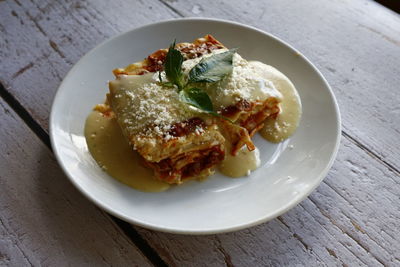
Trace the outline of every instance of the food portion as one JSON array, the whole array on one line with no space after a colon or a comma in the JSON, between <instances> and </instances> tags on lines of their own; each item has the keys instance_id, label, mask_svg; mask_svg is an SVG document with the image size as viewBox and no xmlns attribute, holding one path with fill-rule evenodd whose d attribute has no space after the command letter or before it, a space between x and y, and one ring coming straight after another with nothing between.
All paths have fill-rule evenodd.
<instances>
[{"instance_id":1,"label":"food portion","mask_svg":"<svg viewBox=\"0 0 400 267\"><path fill-rule=\"evenodd\" d=\"M167 89L157 83L153 73L139 75L121 75L109 83L110 91L108 98L111 107L124 134L132 146L143 158L143 163L154 171L157 178L168 183L179 183L184 179L211 175L211 167L222 161L224 157L224 139L219 131L215 121L211 120L206 122L200 113L192 110L185 104L180 101L178 93L174 88Z\"/></svg>"},{"instance_id":2,"label":"food portion","mask_svg":"<svg viewBox=\"0 0 400 267\"><path fill-rule=\"evenodd\" d=\"M109 82L109 92L105 104L97 105L94 111L110 120L117 122L128 146L137 153L142 165L152 170L156 179L169 184L179 184L189 179L206 177L212 174L216 166L220 165L220 169L224 174L234 177L242 176L257 168L259 164L258 151L250 138L261 129L268 140L278 142L292 134L297 126L301 111L300 100L293 86L285 76L271 67L256 61L248 61L242 58L235 49L228 49L209 34L190 43L172 44L169 49L162 49L155 52L142 61L114 70L115 80ZM293 127L289 127L286 118ZM286 114L283 119L279 114Z\"/></svg>"}]
</instances>

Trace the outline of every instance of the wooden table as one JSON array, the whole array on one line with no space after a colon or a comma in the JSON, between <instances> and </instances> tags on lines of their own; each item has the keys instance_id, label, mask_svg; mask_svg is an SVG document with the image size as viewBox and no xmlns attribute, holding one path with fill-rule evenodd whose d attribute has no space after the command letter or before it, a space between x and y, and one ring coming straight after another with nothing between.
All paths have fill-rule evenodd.
<instances>
[{"instance_id":1,"label":"wooden table","mask_svg":"<svg viewBox=\"0 0 400 267\"><path fill-rule=\"evenodd\" d=\"M134 1L80 0L0 0L0 7L0 152L0 265L27 266L82 266L86 265L141 266L162 265L179 266L338 266L400 266L400 49L400 16L375 2L368 0L293 1L289 0L251 1L159 0ZM60 82L75 62L98 43L121 32L156 21L190 16L199 16L221 18L245 23L269 32L288 42L305 54L319 68L331 85L339 102L343 123L342 141L337 160L325 180L311 196L287 213L267 223L234 233L204 236L184 236L151 231L122 222L97 208L75 189L60 169L53 156L48 137L48 119L52 100Z\"/></svg>"}]
</instances>

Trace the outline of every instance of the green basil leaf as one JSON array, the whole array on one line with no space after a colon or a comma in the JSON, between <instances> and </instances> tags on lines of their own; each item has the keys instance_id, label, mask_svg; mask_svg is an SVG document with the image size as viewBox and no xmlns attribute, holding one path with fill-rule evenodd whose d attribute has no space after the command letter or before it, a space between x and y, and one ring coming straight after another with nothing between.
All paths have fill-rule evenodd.
<instances>
[{"instance_id":1,"label":"green basil leaf","mask_svg":"<svg viewBox=\"0 0 400 267\"><path fill-rule=\"evenodd\" d=\"M183 76L182 69L183 57L180 51L176 49L175 48L175 41L169 48L166 58L164 66L165 72L167 77L170 82L177 85L180 90L183 86Z\"/></svg>"},{"instance_id":2,"label":"green basil leaf","mask_svg":"<svg viewBox=\"0 0 400 267\"><path fill-rule=\"evenodd\" d=\"M208 113L212 113L213 111L213 106L211 100L208 95L208 94L201 90L201 89L192 87L194 88L186 88L178 93L181 101L186 103L199 109Z\"/></svg>"},{"instance_id":3,"label":"green basil leaf","mask_svg":"<svg viewBox=\"0 0 400 267\"><path fill-rule=\"evenodd\" d=\"M222 79L226 75L232 72L233 67L232 66L233 56L237 49L231 49L229 51L214 55L210 57L204 58L196 65L190 70L189 75L189 82L216 82Z\"/></svg>"}]
</instances>

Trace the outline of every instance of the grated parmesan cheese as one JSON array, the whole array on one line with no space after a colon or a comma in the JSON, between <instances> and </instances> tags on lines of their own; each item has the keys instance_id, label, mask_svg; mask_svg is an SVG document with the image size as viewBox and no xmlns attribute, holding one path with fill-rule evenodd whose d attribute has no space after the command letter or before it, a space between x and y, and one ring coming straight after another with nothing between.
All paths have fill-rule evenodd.
<instances>
[{"instance_id":1,"label":"grated parmesan cheese","mask_svg":"<svg viewBox=\"0 0 400 267\"><path fill-rule=\"evenodd\" d=\"M158 84L158 73L149 73L142 75L121 75L115 80L109 82L112 108L118 115L118 119L121 127L127 130L130 135L142 134L148 136L163 136L167 141L173 137L167 134L174 123L181 122L190 118L201 115L201 111L193 107L183 103L179 99L177 89L164 87ZM235 53L233 57L233 71L218 82L197 84L196 87L201 88L207 92L211 99L215 108L220 109L234 104L243 99L250 101L263 101L270 97L275 97L279 99L282 97L272 82L259 75L255 68L260 68L260 65L255 65L242 58L239 54ZM183 62L182 68L184 73L188 74L191 69L203 58L227 51L227 49L218 49L209 54L199 58L190 59ZM163 81L168 81L164 71L161 74ZM202 129L196 129L196 134L202 134Z\"/></svg>"},{"instance_id":2,"label":"grated parmesan cheese","mask_svg":"<svg viewBox=\"0 0 400 267\"><path fill-rule=\"evenodd\" d=\"M176 89L163 87L156 83L156 78L154 73L140 75L121 75L115 80L109 82L112 99L112 105L118 116L119 123L131 134L143 134L147 136L163 136L171 129L171 125L188 119L196 115L195 111L188 108L187 105L181 102ZM171 138L171 136L166 136L166 138Z\"/></svg>"}]
</instances>

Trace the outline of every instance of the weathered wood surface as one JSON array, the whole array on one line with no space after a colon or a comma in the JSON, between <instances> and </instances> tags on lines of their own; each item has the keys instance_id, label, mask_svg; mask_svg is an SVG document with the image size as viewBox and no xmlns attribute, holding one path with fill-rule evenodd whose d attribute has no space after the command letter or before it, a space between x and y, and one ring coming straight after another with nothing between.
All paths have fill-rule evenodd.
<instances>
[{"instance_id":1,"label":"weathered wood surface","mask_svg":"<svg viewBox=\"0 0 400 267\"><path fill-rule=\"evenodd\" d=\"M338 159L325 181L310 197L288 213L275 220L253 228L229 234L196 237L167 234L135 228L170 266L205 265L209 266L288 265L302 265L395 266L400 264L399 228L400 214L399 196L400 192L400 142L400 97L397 92L400 79L400 16L369 0L299 1L280 0L262 1L207 1L203 0L143 1L44 1L0 1L0 80L11 94L29 111L34 119L46 130L52 98L61 80L76 61L99 42L117 33L161 19L188 16L201 16L222 18L245 23L267 31L287 41L311 59L323 73L333 87L340 105L344 129L343 140ZM106 222L101 226L102 220L65 225L69 232L83 228L108 229L110 222ZM52 196L68 182L53 163L48 166L57 178L49 191ZM23 263L25 255L8 239L3 242L7 254ZM34 167L29 171L18 170L22 178L37 174ZM59 247L76 241L75 237L65 240L57 239ZM27 222L20 228L29 236L32 223ZM25 144L24 150L35 151L40 144ZM90 206L77 192L75 203ZM36 242L26 244L26 250L35 250ZM60 257L52 256L48 260L55 263ZM25 190L19 183L15 190ZM83 252L70 254L78 258ZM126 240L118 233L114 237ZM9 236L1 227L0 233ZM12 165L9 172L17 172ZM107 235L101 239L107 242ZM58 203L61 207L68 203Z\"/></svg>"},{"instance_id":2,"label":"weathered wood surface","mask_svg":"<svg viewBox=\"0 0 400 267\"><path fill-rule=\"evenodd\" d=\"M109 216L94 206L78 192L63 174L56 162L51 152L0 98L0 185L1 189L0 200L0 266L8 265L13 266L122 266L151 266L148 260L111 220Z\"/></svg>"},{"instance_id":3,"label":"weathered wood surface","mask_svg":"<svg viewBox=\"0 0 400 267\"><path fill-rule=\"evenodd\" d=\"M39 1L35 0L29 1L14 0L16 1L0 1L0 53L1 63L0 82L31 112L33 116L46 130L52 101L59 84L70 68L87 52L99 43L116 34L141 25L168 18L173 18L173 12L155 0L129 2L121 1L59 1L47 0Z\"/></svg>"},{"instance_id":4,"label":"weathered wood surface","mask_svg":"<svg viewBox=\"0 0 400 267\"><path fill-rule=\"evenodd\" d=\"M235 266L263 265L270 266L316 266L322 264L333 266L344 264L348 266L374 266L385 265L398 266L400 262L400 249L398 228L400 219L399 193L400 191L399 174L392 171L344 137L339 156L329 175L314 193L299 205L279 218L256 227L233 233L219 235L194 237L159 233L143 229L139 230L163 256L165 261L172 265L187 265L194 261L199 262L206 262L211 266L220 266L221 262L231 263Z\"/></svg>"}]
</instances>

